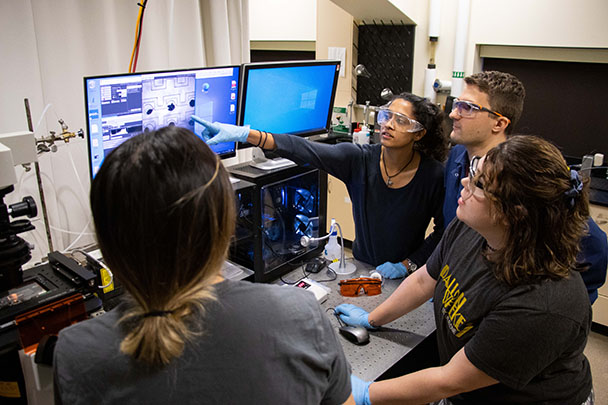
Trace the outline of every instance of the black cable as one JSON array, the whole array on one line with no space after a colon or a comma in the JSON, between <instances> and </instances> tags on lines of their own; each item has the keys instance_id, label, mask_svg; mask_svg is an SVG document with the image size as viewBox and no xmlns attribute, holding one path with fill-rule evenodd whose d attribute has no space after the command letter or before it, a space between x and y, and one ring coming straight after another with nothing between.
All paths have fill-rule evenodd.
<instances>
[{"instance_id":1,"label":"black cable","mask_svg":"<svg viewBox=\"0 0 608 405\"><path fill-rule=\"evenodd\" d=\"M336 318L340 326L347 326L347 324L343 321L341 319L338 313L337 314L334 307L329 307L331 308L327 308L326 311L327 313L330 309L331 310L334 312L332 313Z\"/></svg>"},{"instance_id":2,"label":"black cable","mask_svg":"<svg viewBox=\"0 0 608 405\"><path fill-rule=\"evenodd\" d=\"M335 281L337 278L337 273L332 269L328 267L327 270L328 273L333 273L333 278L331 278L323 280L316 280L314 281L321 282L326 282Z\"/></svg>"}]
</instances>

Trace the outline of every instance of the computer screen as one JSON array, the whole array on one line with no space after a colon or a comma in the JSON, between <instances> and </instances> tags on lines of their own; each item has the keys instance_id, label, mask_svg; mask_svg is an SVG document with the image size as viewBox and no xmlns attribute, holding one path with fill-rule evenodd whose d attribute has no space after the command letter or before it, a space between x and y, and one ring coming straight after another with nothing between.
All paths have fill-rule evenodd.
<instances>
[{"instance_id":1,"label":"computer screen","mask_svg":"<svg viewBox=\"0 0 608 405\"><path fill-rule=\"evenodd\" d=\"M239 125L250 125L252 129L257 129L275 133L286 133L301 136L308 136L327 132L330 124L340 65L340 61L294 61L292 62L278 62L247 64L243 65L243 79Z\"/></svg>"},{"instance_id":2,"label":"computer screen","mask_svg":"<svg viewBox=\"0 0 608 405\"><path fill-rule=\"evenodd\" d=\"M149 131L168 125L177 125L194 131L198 135L202 132L202 126L191 119L192 114L207 120L233 124L237 123L240 66L227 66L195 69L149 72L107 76L85 77L84 82L87 123L89 162L91 178L95 176L107 154L127 139L142 132ZM210 146L222 158L232 157L236 154L234 141Z\"/></svg>"}]
</instances>

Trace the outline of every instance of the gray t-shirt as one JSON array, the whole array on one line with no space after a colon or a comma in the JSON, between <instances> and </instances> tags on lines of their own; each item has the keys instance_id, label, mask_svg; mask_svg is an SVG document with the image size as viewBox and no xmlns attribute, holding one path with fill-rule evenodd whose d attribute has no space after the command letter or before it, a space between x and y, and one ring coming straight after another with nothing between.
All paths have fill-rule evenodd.
<instances>
[{"instance_id":1,"label":"gray t-shirt","mask_svg":"<svg viewBox=\"0 0 608 405\"><path fill-rule=\"evenodd\" d=\"M441 364L447 363L463 346L467 357L476 367L501 383L450 398L454 404L514 404L577 405L583 403L590 393L592 381L589 363L583 353L591 323L591 308L584 284L579 273L573 271L569 277L558 280L548 280L512 287L500 281L494 276L491 265L481 254L486 242L480 234L457 219L450 224L437 248L427 263L428 273L437 280L433 299Z\"/></svg>"},{"instance_id":2,"label":"gray t-shirt","mask_svg":"<svg viewBox=\"0 0 608 405\"><path fill-rule=\"evenodd\" d=\"M66 404L117 403L178 404L242 404L342 404L350 394L350 367L329 321L311 293L294 288L237 282L227 280L216 285L217 302L207 304L208 312L200 322L204 325L204 334L187 345L182 356L160 370L151 370L120 352L119 345L124 335L117 323L122 311L121 306L100 317L82 322L61 331L55 351L54 365L56 394Z\"/></svg>"}]
</instances>

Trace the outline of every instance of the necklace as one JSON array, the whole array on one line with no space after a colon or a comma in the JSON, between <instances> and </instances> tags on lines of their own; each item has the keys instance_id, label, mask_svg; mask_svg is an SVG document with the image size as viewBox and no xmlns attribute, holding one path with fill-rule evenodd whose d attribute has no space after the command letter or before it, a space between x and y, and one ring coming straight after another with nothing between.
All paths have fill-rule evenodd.
<instances>
[{"instance_id":1,"label":"necklace","mask_svg":"<svg viewBox=\"0 0 608 405\"><path fill-rule=\"evenodd\" d=\"M401 172L407 168L414 158L415 153L412 149L412 154L410 158L406 164L398 171L393 175L389 175L388 173L383 151L382 152L382 161L387 178L387 182L386 183L388 187L392 187L393 183L391 179L395 177L401 173Z\"/></svg>"}]
</instances>

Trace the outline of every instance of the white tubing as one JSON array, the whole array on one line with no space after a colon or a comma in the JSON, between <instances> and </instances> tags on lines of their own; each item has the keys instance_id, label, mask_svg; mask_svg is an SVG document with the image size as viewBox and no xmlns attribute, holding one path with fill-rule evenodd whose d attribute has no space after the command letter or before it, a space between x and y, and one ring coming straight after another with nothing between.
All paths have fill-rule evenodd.
<instances>
[{"instance_id":1,"label":"white tubing","mask_svg":"<svg viewBox=\"0 0 608 405\"><path fill-rule=\"evenodd\" d=\"M434 83L436 76L436 69L427 67L425 72L424 91L424 97L430 101L434 103L436 100L436 93L433 88Z\"/></svg>"},{"instance_id":2,"label":"white tubing","mask_svg":"<svg viewBox=\"0 0 608 405\"><path fill-rule=\"evenodd\" d=\"M452 96L457 97L461 94L463 87L464 69L464 65L467 43L467 39L469 26L470 4L470 0L459 0L458 8L458 12L454 50L454 59L452 79L451 94Z\"/></svg>"},{"instance_id":3,"label":"white tubing","mask_svg":"<svg viewBox=\"0 0 608 405\"><path fill-rule=\"evenodd\" d=\"M440 24L441 0L430 0L429 24L428 35L431 38L439 38Z\"/></svg>"}]
</instances>

